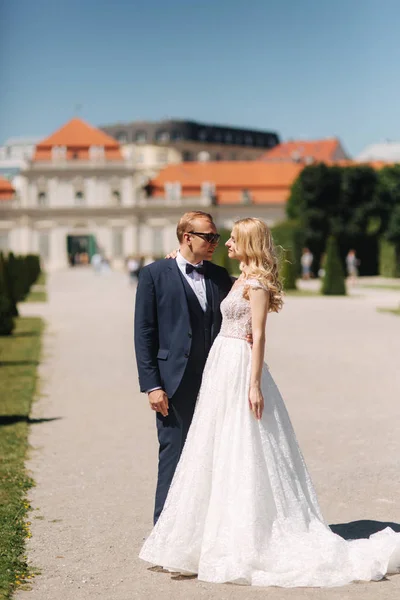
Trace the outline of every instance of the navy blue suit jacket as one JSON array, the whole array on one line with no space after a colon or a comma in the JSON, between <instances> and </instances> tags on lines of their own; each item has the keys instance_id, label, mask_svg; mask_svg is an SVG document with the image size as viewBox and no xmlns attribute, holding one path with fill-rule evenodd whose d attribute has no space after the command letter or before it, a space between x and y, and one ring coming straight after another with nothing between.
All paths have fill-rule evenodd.
<instances>
[{"instance_id":1,"label":"navy blue suit jacket","mask_svg":"<svg viewBox=\"0 0 400 600\"><path fill-rule=\"evenodd\" d=\"M183 281L176 261L172 259L164 259L153 263L141 269L136 297L135 314L135 349L141 392L160 386L169 398L174 395L182 379L190 354L192 333L188 306ZM220 304L232 288L232 281L226 269L204 260L205 276L211 281L213 321L211 332L211 342L213 342L220 329L222 318L220 311Z\"/></svg>"}]
</instances>

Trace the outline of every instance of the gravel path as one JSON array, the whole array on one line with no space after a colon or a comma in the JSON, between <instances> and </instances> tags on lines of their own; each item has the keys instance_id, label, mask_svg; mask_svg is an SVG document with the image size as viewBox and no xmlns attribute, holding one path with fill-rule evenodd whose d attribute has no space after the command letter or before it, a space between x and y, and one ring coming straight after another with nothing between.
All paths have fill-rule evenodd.
<instances>
[{"instance_id":1,"label":"gravel path","mask_svg":"<svg viewBox=\"0 0 400 600\"><path fill-rule=\"evenodd\" d=\"M31 427L29 467L38 485L30 493L32 504L32 537L28 545L29 561L41 570L30 591L18 591L16 599L43 600L148 600L158 597L168 600L209 599L350 599L371 600L400 598L400 575L379 583L359 584L329 590L313 589L261 589L228 585L210 585L195 580L175 581L168 575L149 572L137 555L151 524L157 453L154 417L138 389L132 337L134 292L123 275L110 272L97 276L89 270L79 268L49 276L49 304L24 304L23 314L42 314L46 320L45 356L41 369L43 395L34 406L33 417L46 420ZM399 432L400 412L400 317L376 312L376 306L397 306L400 302L400 292L356 289L354 298L288 297L282 314L269 316L267 362L283 393L319 495L322 508L328 523L345 523L361 519L400 522L400 439Z\"/></svg>"}]
</instances>

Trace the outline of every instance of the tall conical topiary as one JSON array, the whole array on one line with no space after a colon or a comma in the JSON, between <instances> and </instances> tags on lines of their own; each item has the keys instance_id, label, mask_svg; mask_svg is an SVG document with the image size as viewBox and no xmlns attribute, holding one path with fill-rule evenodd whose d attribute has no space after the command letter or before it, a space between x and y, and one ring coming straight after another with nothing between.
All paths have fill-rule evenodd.
<instances>
[{"instance_id":1,"label":"tall conical topiary","mask_svg":"<svg viewBox=\"0 0 400 600\"><path fill-rule=\"evenodd\" d=\"M280 268L280 276L283 283L284 290L293 290L297 289L296 282L297 269L294 260L292 250L289 248L283 252L282 260Z\"/></svg>"},{"instance_id":2,"label":"tall conical topiary","mask_svg":"<svg viewBox=\"0 0 400 600\"><path fill-rule=\"evenodd\" d=\"M13 330L15 325L11 302L8 294L8 290L6 285L4 269L4 260L2 254L0 254L0 336L10 335Z\"/></svg>"},{"instance_id":3,"label":"tall conical topiary","mask_svg":"<svg viewBox=\"0 0 400 600\"><path fill-rule=\"evenodd\" d=\"M326 252L325 273L322 288L322 294L327 295L346 295L346 290L345 275L339 252L337 240L332 236L327 239Z\"/></svg>"},{"instance_id":4,"label":"tall conical topiary","mask_svg":"<svg viewBox=\"0 0 400 600\"><path fill-rule=\"evenodd\" d=\"M17 279L16 264L14 254L10 253L7 259L2 255L0 259L3 276L5 290L6 290L8 298L10 302L13 316L19 316L17 305L18 298L17 294L18 294L17 286L18 284Z\"/></svg>"}]
</instances>

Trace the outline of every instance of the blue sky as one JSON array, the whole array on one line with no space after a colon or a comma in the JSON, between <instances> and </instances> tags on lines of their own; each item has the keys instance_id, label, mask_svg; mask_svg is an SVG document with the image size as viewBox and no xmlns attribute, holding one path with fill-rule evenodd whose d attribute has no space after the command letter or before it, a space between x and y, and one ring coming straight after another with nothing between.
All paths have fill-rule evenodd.
<instances>
[{"instance_id":1,"label":"blue sky","mask_svg":"<svg viewBox=\"0 0 400 600\"><path fill-rule=\"evenodd\" d=\"M283 139L339 136L350 153L357 154L366 144L385 139L400 140L399 98L400 94L400 1L391 0L144 0L0 0L0 144L9 136L48 135L74 115L76 104L82 105L80 116L95 125L140 119L184 118L277 131Z\"/></svg>"}]
</instances>

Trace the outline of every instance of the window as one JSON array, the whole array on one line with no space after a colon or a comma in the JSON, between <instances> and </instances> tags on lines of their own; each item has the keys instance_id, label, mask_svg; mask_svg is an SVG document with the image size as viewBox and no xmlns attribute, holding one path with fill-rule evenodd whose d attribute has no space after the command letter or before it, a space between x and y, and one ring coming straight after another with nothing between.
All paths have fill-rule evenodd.
<instances>
[{"instance_id":1,"label":"window","mask_svg":"<svg viewBox=\"0 0 400 600\"><path fill-rule=\"evenodd\" d=\"M89 147L89 156L91 160L100 160L104 159L104 147L102 146L98 146L94 145Z\"/></svg>"},{"instance_id":2,"label":"window","mask_svg":"<svg viewBox=\"0 0 400 600\"><path fill-rule=\"evenodd\" d=\"M178 201L181 197L181 186L180 182L166 182L164 186L165 196L166 200Z\"/></svg>"},{"instance_id":3,"label":"window","mask_svg":"<svg viewBox=\"0 0 400 600\"><path fill-rule=\"evenodd\" d=\"M166 163L167 161L168 155L166 151L160 151L162 152L158 152L157 157L157 162L160 163Z\"/></svg>"},{"instance_id":4,"label":"window","mask_svg":"<svg viewBox=\"0 0 400 600\"><path fill-rule=\"evenodd\" d=\"M0 251L2 251L4 252L9 250L9 233L8 231L6 232L0 232Z\"/></svg>"},{"instance_id":5,"label":"window","mask_svg":"<svg viewBox=\"0 0 400 600\"><path fill-rule=\"evenodd\" d=\"M114 229L112 232L112 245L113 257L115 258L119 258L123 256L123 231L119 229Z\"/></svg>"},{"instance_id":6,"label":"window","mask_svg":"<svg viewBox=\"0 0 400 600\"><path fill-rule=\"evenodd\" d=\"M205 181L207 182L202 182L201 187L201 196L204 197L212 199L215 195L215 183Z\"/></svg>"},{"instance_id":7,"label":"window","mask_svg":"<svg viewBox=\"0 0 400 600\"><path fill-rule=\"evenodd\" d=\"M225 142L228 143L232 143L233 136L232 135L230 132L226 132L225 135Z\"/></svg>"},{"instance_id":8,"label":"window","mask_svg":"<svg viewBox=\"0 0 400 600\"><path fill-rule=\"evenodd\" d=\"M84 193L81 191L76 191L75 194L75 204L78 205L83 205L85 202Z\"/></svg>"},{"instance_id":9,"label":"window","mask_svg":"<svg viewBox=\"0 0 400 600\"><path fill-rule=\"evenodd\" d=\"M214 141L219 142L221 142L222 138L222 133L220 131L216 131L214 134Z\"/></svg>"},{"instance_id":10,"label":"window","mask_svg":"<svg viewBox=\"0 0 400 600\"><path fill-rule=\"evenodd\" d=\"M260 146L264 146L264 138L262 136L258 136L257 139L257 145Z\"/></svg>"},{"instance_id":11,"label":"window","mask_svg":"<svg viewBox=\"0 0 400 600\"><path fill-rule=\"evenodd\" d=\"M210 160L210 153L204 150L200 152L199 152L197 156L197 160L201 162L206 162Z\"/></svg>"},{"instance_id":12,"label":"window","mask_svg":"<svg viewBox=\"0 0 400 600\"><path fill-rule=\"evenodd\" d=\"M198 139L202 141L203 141L207 140L208 134L207 136L207 131L204 129L200 129L198 132Z\"/></svg>"},{"instance_id":13,"label":"window","mask_svg":"<svg viewBox=\"0 0 400 600\"><path fill-rule=\"evenodd\" d=\"M139 164L144 162L144 154L140 152L141 153L136 153L134 158L135 162Z\"/></svg>"},{"instance_id":14,"label":"window","mask_svg":"<svg viewBox=\"0 0 400 600\"><path fill-rule=\"evenodd\" d=\"M40 255L44 260L48 259L50 254L49 249L50 251L49 244L49 233L47 232L40 232L38 236L38 250Z\"/></svg>"},{"instance_id":15,"label":"window","mask_svg":"<svg viewBox=\"0 0 400 600\"><path fill-rule=\"evenodd\" d=\"M250 135L246 135L245 138L245 143L248 145L253 145L253 137Z\"/></svg>"},{"instance_id":16,"label":"window","mask_svg":"<svg viewBox=\"0 0 400 600\"><path fill-rule=\"evenodd\" d=\"M170 135L168 131L162 130L160 130L156 132L156 136L155 137L157 142L164 143L168 142L170 139Z\"/></svg>"},{"instance_id":17,"label":"window","mask_svg":"<svg viewBox=\"0 0 400 600\"><path fill-rule=\"evenodd\" d=\"M39 192L37 196L37 202L39 206L46 206L47 204L47 196L45 192Z\"/></svg>"},{"instance_id":18,"label":"window","mask_svg":"<svg viewBox=\"0 0 400 600\"><path fill-rule=\"evenodd\" d=\"M242 135L238 134L240 135L236 135L235 142L238 144L243 144L243 139Z\"/></svg>"},{"instance_id":19,"label":"window","mask_svg":"<svg viewBox=\"0 0 400 600\"><path fill-rule=\"evenodd\" d=\"M184 138L183 134L179 131L175 131L177 130L173 131L171 135L171 139L174 141L180 141L184 139Z\"/></svg>"},{"instance_id":20,"label":"window","mask_svg":"<svg viewBox=\"0 0 400 600\"><path fill-rule=\"evenodd\" d=\"M243 189L241 192L241 200L242 204L247 204L247 205L252 203L251 192L247 189Z\"/></svg>"},{"instance_id":21,"label":"window","mask_svg":"<svg viewBox=\"0 0 400 600\"><path fill-rule=\"evenodd\" d=\"M112 193L112 199L114 204L119 205L121 204L121 196L120 191L116 190L115 189Z\"/></svg>"},{"instance_id":22,"label":"window","mask_svg":"<svg viewBox=\"0 0 400 600\"><path fill-rule=\"evenodd\" d=\"M134 139L135 142L140 143L146 143L147 139L147 134L146 132L142 130L138 130L135 134Z\"/></svg>"},{"instance_id":23,"label":"window","mask_svg":"<svg viewBox=\"0 0 400 600\"><path fill-rule=\"evenodd\" d=\"M115 137L116 139L119 143L124 144L128 142L128 137L126 132L123 132L121 131L117 133Z\"/></svg>"},{"instance_id":24,"label":"window","mask_svg":"<svg viewBox=\"0 0 400 600\"><path fill-rule=\"evenodd\" d=\"M53 146L52 149L52 160L65 160L66 158L66 147L64 146Z\"/></svg>"}]
</instances>

